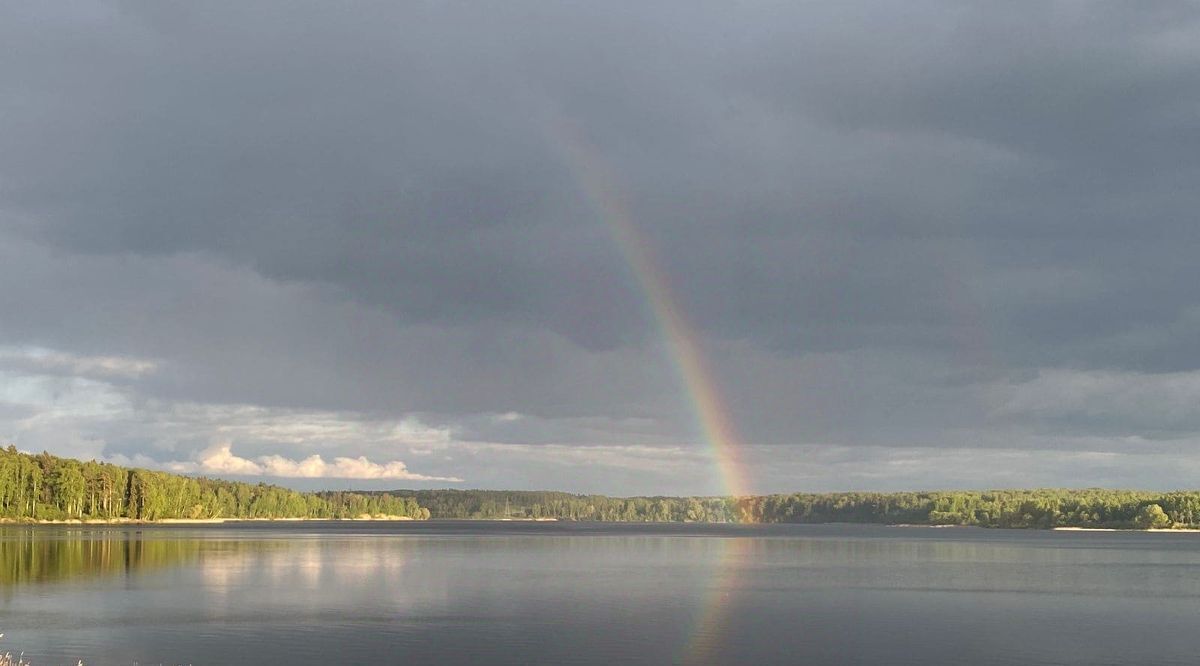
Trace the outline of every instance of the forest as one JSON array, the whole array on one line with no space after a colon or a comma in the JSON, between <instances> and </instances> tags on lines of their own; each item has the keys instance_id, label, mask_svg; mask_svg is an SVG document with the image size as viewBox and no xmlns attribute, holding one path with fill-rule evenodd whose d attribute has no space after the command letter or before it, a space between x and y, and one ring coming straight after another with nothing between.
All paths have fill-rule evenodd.
<instances>
[{"instance_id":1,"label":"forest","mask_svg":"<svg viewBox=\"0 0 1200 666\"><path fill-rule=\"evenodd\" d=\"M1089 528L1187 528L1200 524L1200 492L1187 491L1163 493L1097 489L1038 489L983 491L801 493L743 497L635 497L623 498L555 492L464 490L390 491L396 496L414 499L436 519L539 519L648 522L843 523L955 525L1008 528L1084 527Z\"/></svg>"},{"instance_id":2,"label":"forest","mask_svg":"<svg viewBox=\"0 0 1200 666\"><path fill-rule=\"evenodd\" d=\"M136 520L237 518L242 519L315 518L333 519L383 515L425 519L430 515L411 497L345 492L306 493L264 483L254 484L185 476L149 470L128 468L95 461L85 462L44 453L35 455L23 453L11 446L0 450L0 518L15 520L61 520L65 519Z\"/></svg>"},{"instance_id":3,"label":"forest","mask_svg":"<svg viewBox=\"0 0 1200 666\"><path fill-rule=\"evenodd\" d=\"M334 518L387 515L423 519L550 519L571 521L914 524L1046 529L1056 527L1109 528L1188 528L1200 525L1200 491L1155 492L1096 489L1046 489L978 491L801 493L735 497L615 497L546 491L426 490L302 492L264 483L252 484L123 467L95 461L84 462L50 455L21 453L11 446L0 450L0 518L12 520L98 519L102 520Z\"/></svg>"}]
</instances>

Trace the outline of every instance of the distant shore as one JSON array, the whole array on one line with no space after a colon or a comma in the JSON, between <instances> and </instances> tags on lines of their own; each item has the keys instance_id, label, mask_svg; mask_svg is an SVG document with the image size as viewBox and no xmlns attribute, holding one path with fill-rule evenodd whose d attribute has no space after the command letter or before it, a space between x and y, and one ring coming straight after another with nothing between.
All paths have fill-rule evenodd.
<instances>
[{"instance_id":1,"label":"distant shore","mask_svg":"<svg viewBox=\"0 0 1200 666\"><path fill-rule=\"evenodd\" d=\"M26 519L0 518L0 525L185 525L199 525L241 522L309 522L316 521L365 522L412 521L417 519L408 516L388 515L370 515L365 514L352 518L318 518L298 517L264 518L170 518L147 520L124 518L102 519ZM558 522L559 518L549 517L536 518L458 518L445 520L487 522Z\"/></svg>"},{"instance_id":2,"label":"distant shore","mask_svg":"<svg viewBox=\"0 0 1200 666\"><path fill-rule=\"evenodd\" d=\"M1139 528L1099 528L1062 526L1051 528L1054 531L1098 532L1150 532L1173 533L1195 533L1200 532L1200 528L1149 528L1145 529Z\"/></svg>"},{"instance_id":3,"label":"distant shore","mask_svg":"<svg viewBox=\"0 0 1200 666\"><path fill-rule=\"evenodd\" d=\"M1200 528L1104 528L1086 527L1058 526L1047 529L1051 531L1086 532L1152 532L1175 533L1200 533ZM910 524L892 524L888 527L909 528L934 528L938 529L947 528L1000 529L1034 531L1045 531L1046 528L1004 527L985 527L970 525L946 525L942 524L936 525Z\"/></svg>"},{"instance_id":4,"label":"distant shore","mask_svg":"<svg viewBox=\"0 0 1200 666\"><path fill-rule=\"evenodd\" d=\"M150 521L127 518L67 518L63 520L30 520L26 518L0 518L0 526L9 526L45 524L110 524L212 524L258 522L380 522L413 521L417 518L406 516L364 515L351 518L160 518ZM875 524L882 527L939 529L957 528L992 529L1015 529L1056 532L1156 532L1186 534L1191 533L1200 533L1200 528L1185 527L1177 528L1156 528L1144 529L1132 527L1053 527L1046 529L1020 527L1004 528L988 528L966 524L874 523L791 523L796 524ZM434 518L434 520L473 522L559 522L559 518L547 517L543 518ZM779 523L744 523L749 524L783 524ZM670 522L661 524L677 524Z\"/></svg>"},{"instance_id":5,"label":"distant shore","mask_svg":"<svg viewBox=\"0 0 1200 666\"><path fill-rule=\"evenodd\" d=\"M1166 532L1179 533L1200 532L1200 528L1188 527L1154 527L1146 529L1137 527L1051 527L1049 532ZM909 523L895 523L887 527L912 527L935 528L939 529L946 528L1002 529L1013 529L1032 530L1032 532L1042 532L1047 528L1013 527L981 527L974 524L931 524ZM861 523L865 524L879 524L877 523ZM822 524L820 523L807 523L811 524Z\"/></svg>"},{"instance_id":6,"label":"distant shore","mask_svg":"<svg viewBox=\"0 0 1200 666\"><path fill-rule=\"evenodd\" d=\"M102 519L24 519L2 518L0 524L9 525L114 525L129 524L133 525L156 524L177 524L182 525L219 524L237 522L294 522L317 521L413 521L413 517L392 515L372 515L364 514L354 518L319 518L297 517L267 518L198 518L194 519L180 518L170 518L147 520L124 518Z\"/></svg>"}]
</instances>

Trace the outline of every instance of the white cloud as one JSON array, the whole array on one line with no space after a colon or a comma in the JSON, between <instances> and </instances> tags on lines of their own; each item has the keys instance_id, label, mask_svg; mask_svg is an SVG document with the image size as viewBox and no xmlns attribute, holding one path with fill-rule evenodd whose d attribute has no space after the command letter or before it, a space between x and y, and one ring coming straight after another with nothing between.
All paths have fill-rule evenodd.
<instances>
[{"instance_id":1,"label":"white cloud","mask_svg":"<svg viewBox=\"0 0 1200 666\"><path fill-rule=\"evenodd\" d=\"M424 475L408 470L406 464L400 461L376 463L364 457L335 457L332 462L327 462L319 455L315 454L299 460L290 459L280 455L259 456L253 459L241 457L233 453L231 442L220 442L199 453L195 462L183 462L167 463L167 468L174 471L245 476L264 476L284 478L320 478L374 480L403 480L461 482L461 478Z\"/></svg>"},{"instance_id":2,"label":"white cloud","mask_svg":"<svg viewBox=\"0 0 1200 666\"><path fill-rule=\"evenodd\" d=\"M148 398L119 381L156 371L151 361L114 356L80 356L42 348L0 347L0 444L12 443L27 451L47 450L62 456L102 459L117 464L179 472L314 479L324 478L459 481L458 477L424 475L409 470L403 462L374 463L367 455L404 455L405 450L447 446L454 438L450 427L426 424L412 414L390 419L346 411L288 409L247 404L209 404ZM236 441L256 452L284 451L296 456L268 455L246 458L233 454L229 441ZM158 449L159 455L151 457L146 449ZM212 441L227 443L204 448ZM143 450L131 450L131 441Z\"/></svg>"},{"instance_id":3,"label":"white cloud","mask_svg":"<svg viewBox=\"0 0 1200 666\"><path fill-rule=\"evenodd\" d=\"M200 453L198 460L198 467L200 471L222 474L257 476L264 474L263 466L248 459L239 457L232 453L230 443L220 443Z\"/></svg>"}]
</instances>

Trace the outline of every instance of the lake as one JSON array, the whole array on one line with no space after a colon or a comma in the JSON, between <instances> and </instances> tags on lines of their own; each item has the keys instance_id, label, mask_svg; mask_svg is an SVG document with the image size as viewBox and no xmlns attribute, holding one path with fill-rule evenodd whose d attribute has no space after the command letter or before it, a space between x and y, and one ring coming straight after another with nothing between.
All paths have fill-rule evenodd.
<instances>
[{"instance_id":1,"label":"lake","mask_svg":"<svg viewBox=\"0 0 1200 666\"><path fill-rule=\"evenodd\" d=\"M912 664L1196 664L1200 658L1195 626L1200 614L1200 534L1051 532L832 525L659 525L433 522L238 523L200 526L9 526L0 528L0 625L4 649L23 652L37 666L83 661L87 664L607 664L611 663Z\"/></svg>"}]
</instances>

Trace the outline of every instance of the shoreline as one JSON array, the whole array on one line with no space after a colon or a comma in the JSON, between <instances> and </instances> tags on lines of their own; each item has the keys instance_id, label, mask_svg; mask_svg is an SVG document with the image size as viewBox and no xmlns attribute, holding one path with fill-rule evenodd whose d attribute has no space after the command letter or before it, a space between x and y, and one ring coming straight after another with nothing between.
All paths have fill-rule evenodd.
<instances>
[{"instance_id":1,"label":"shoreline","mask_svg":"<svg viewBox=\"0 0 1200 666\"><path fill-rule=\"evenodd\" d=\"M1078 532L1136 532L1141 533L1145 532L1164 533L1200 533L1200 528L1103 528L1089 527L1059 526L1048 528L1002 527L985 527L974 525L933 525L911 524L890 524L889 527L908 528L964 528L1015 531L1030 531L1034 532L1049 531Z\"/></svg>"},{"instance_id":2,"label":"shoreline","mask_svg":"<svg viewBox=\"0 0 1200 666\"><path fill-rule=\"evenodd\" d=\"M1062 526L1050 528L1053 531L1095 532L1143 532L1166 533L1200 533L1200 528L1148 528L1144 529L1138 528L1098 528Z\"/></svg>"},{"instance_id":3,"label":"shoreline","mask_svg":"<svg viewBox=\"0 0 1200 666\"><path fill-rule=\"evenodd\" d=\"M397 522L418 520L407 516L364 514L354 518L320 518L298 517L266 518L171 518L148 520L126 518L100 519L32 519L0 518L0 526L74 525L85 526L135 525L142 526L165 525L214 525L249 522L266 523L323 522ZM952 525L943 524L929 525L910 523L897 524L877 523L804 523L810 525L875 525L883 527L913 529L984 529L1069 532L1109 532L1200 533L1200 527L1174 528L1111 528L1060 526L1048 528L998 527L983 527L975 525ZM561 522L559 518L542 517L538 518L453 518L440 520L458 522ZM791 524L787 523L744 523L750 525ZM686 524L673 522L655 524ZM578 521L602 523L606 521ZM741 524L737 523L712 523L717 524ZM652 524L638 521L637 524Z\"/></svg>"},{"instance_id":4,"label":"shoreline","mask_svg":"<svg viewBox=\"0 0 1200 666\"><path fill-rule=\"evenodd\" d=\"M365 514L354 518L320 518L298 517L266 518L172 518L148 520L125 518L101 519L26 519L0 518L0 526L15 525L201 525L249 522L386 522L416 521L419 520L408 516L380 515L369 516ZM557 518L544 517L540 518L485 518L441 519L464 522L561 522Z\"/></svg>"},{"instance_id":5,"label":"shoreline","mask_svg":"<svg viewBox=\"0 0 1200 666\"><path fill-rule=\"evenodd\" d=\"M415 521L413 517L406 516L382 515L370 516L365 514L354 518L320 518L298 517L268 518L198 518L194 519L182 518L171 518L148 520L125 518L101 519L24 519L0 518L0 525L192 525L219 524L239 522L301 522L324 521L349 522L368 522Z\"/></svg>"}]
</instances>

